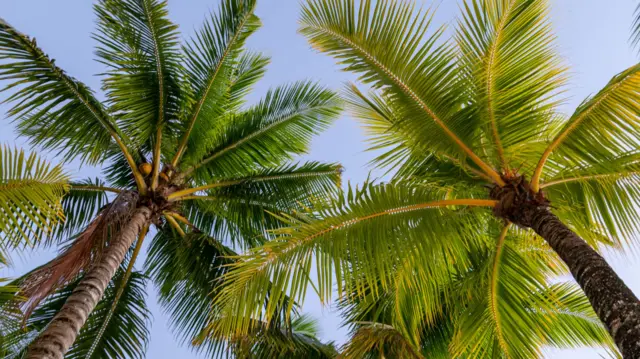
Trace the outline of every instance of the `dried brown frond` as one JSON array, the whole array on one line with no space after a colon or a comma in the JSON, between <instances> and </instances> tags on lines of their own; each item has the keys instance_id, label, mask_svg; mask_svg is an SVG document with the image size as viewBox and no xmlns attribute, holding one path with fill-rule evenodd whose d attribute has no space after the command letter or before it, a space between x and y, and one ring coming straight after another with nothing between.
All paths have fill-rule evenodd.
<instances>
[{"instance_id":1,"label":"dried brown frond","mask_svg":"<svg viewBox=\"0 0 640 359\"><path fill-rule=\"evenodd\" d=\"M25 320L29 317L41 301L61 286L75 279L82 271L86 271L95 263L99 261L106 247L113 241L117 240L121 229L131 218L138 202L138 194L130 191L123 191L97 215L95 219L88 225L84 231L71 240L69 245L64 248L61 254L51 261L33 272L21 284L21 295L28 299L21 304Z\"/></svg>"}]
</instances>

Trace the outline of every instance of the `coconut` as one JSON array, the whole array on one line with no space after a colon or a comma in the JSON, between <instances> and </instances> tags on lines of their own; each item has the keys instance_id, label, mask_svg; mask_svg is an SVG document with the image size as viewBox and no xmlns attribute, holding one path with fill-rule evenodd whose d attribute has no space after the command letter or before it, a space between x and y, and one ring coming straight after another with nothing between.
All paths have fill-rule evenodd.
<instances>
[{"instance_id":1,"label":"coconut","mask_svg":"<svg viewBox=\"0 0 640 359\"><path fill-rule=\"evenodd\" d=\"M151 173L152 169L152 165L148 163L143 163L139 165L139 170L144 176L148 176Z\"/></svg>"}]
</instances>

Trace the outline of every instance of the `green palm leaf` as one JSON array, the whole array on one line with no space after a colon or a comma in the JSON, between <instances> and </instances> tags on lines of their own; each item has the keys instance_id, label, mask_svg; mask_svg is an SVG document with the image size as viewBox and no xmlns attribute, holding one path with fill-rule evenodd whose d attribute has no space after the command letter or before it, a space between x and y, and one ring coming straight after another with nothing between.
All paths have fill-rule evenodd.
<instances>
[{"instance_id":1,"label":"green palm leaf","mask_svg":"<svg viewBox=\"0 0 640 359\"><path fill-rule=\"evenodd\" d=\"M226 106L228 111L235 112L240 111L241 107L245 104L246 97L250 92L258 81L263 78L266 71L266 67L270 62L270 58L260 53L244 52L237 61L237 65L234 73L232 74L227 96L228 102Z\"/></svg>"},{"instance_id":2,"label":"green palm leaf","mask_svg":"<svg viewBox=\"0 0 640 359\"><path fill-rule=\"evenodd\" d=\"M466 160L453 157L445 153L436 152L431 150L425 152L423 145L424 134L415 131L411 126L405 126L403 119L411 115L404 112L404 108L393 101L392 97L375 91L365 94L353 84L347 87L345 95L349 109L362 124L367 132L368 140L371 145L370 150L377 150L386 149L385 153L376 157L372 163L391 171L395 170L394 179L424 179L428 178L431 183L443 185L456 185L462 182L477 184L481 182L491 183L491 179Z\"/></svg>"},{"instance_id":3,"label":"green palm leaf","mask_svg":"<svg viewBox=\"0 0 640 359\"><path fill-rule=\"evenodd\" d=\"M152 137L155 146L159 146L162 134L174 130L180 117L181 101L186 99L180 97L180 76L179 61L181 57L179 51L177 26L171 23L167 16L166 1L154 0L102 0L94 7L98 17L98 31L93 37L100 43L96 52L101 62L109 67L103 84L111 111L118 114L117 118L123 129L137 146L141 146Z\"/></svg>"},{"instance_id":4,"label":"green palm leaf","mask_svg":"<svg viewBox=\"0 0 640 359\"><path fill-rule=\"evenodd\" d=\"M340 356L346 358L374 358L380 355L374 352L383 353L384 357L415 359L424 359L425 357L420 353L420 349L414 347L403 335L390 325L378 323L366 323L359 328L346 345Z\"/></svg>"},{"instance_id":5,"label":"green palm leaf","mask_svg":"<svg viewBox=\"0 0 640 359\"><path fill-rule=\"evenodd\" d=\"M248 255L232 266L234 270L225 276L228 285L222 293L216 297L216 305L223 309L222 317L214 330L223 333L250 330L254 318L270 318L288 296L297 303L304 300L312 263L318 263L316 285L322 301L331 299L335 277L339 294L346 288L353 288L360 293L365 287L377 293L393 284L404 281L403 285L421 288L435 295L425 295L428 308L437 308L441 284L448 279L446 260L440 255L444 252L451 258L463 261L467 253L463 239L471 238L468 231L473 231L466 220L482 219L483 212L468 210L449 216L445 214L456 212L454 205L461 202L445 200L446 193L423 188L410 188L390 185L368 186L361 190L350 190L334 203L313 216L324 220L316 220L306 215L283 217L292 227L279 230L281 236L259 248L250 251ZM398 278L391 275L400 264L410 267L420 260L420 267L425 268L420 274ZM428 314L435 315L426 308L422 317L429 321ZM265 300L268 304L266 310L258 309ZM479 201L477 205L488 205L488 202ZM367 275L355 275L360 271ZM411 226L401 225L410 222Z\"/></svg>"},{"instance_id":6,"label":"green palm leaf","mask_svg":"<svg viewBox=\"0 0 640 359\"><path fill-rule=\"evenodd\" d=\"M317 323L310 316L301 315L292 320L291 328L285 329L263 328L250 336L238 340L232 344L231 351L237 358L275 359L326 359L337 358L338 353L332 343L326 344L317 339L318 332Z\"/></svg>"},{"instance_id":7,"label":"green palm leaf","mask_svg":"<svg viewBox=\"0 0 640 359\"><path fill-rule=\"evenodd\" d=\"M637 143L640 139L640 126L637 122L635 114L640 112L640 65L635 65L617 75L601 90L597 94L583 102L553 138L541 157L531 182L535 184L542 178L543 169L547 159L561 163L567 163L572 167L582 165L596 165L614 161L620 156L637 147Z\"/></svg>"},{"instance_id":8,"label":"green palm leaf","mask_svg":"<svg viewBox=\"0 0 640 359\"><path fill-rule=\"evenodd\" d=\"M439 44L442 28L429 35L431 17L429 12L413 16L414 6L408 3L362 1L357 9L354 1L332 0L313 0L303 6L300 32L306 36L314 47L337 58L346 70L358 73L361 81L381 90L404 110L403 126L421 136L424 151L436 151L458 159L467 156L497 183L503 183L496 172L477 155L472 147L474 133L479 124L461 108L466 98L459 95L461 83L455 70L455 52L452 46ZM394 51L389 51L388 44L394 44Z\"/></svg>"},{"instance_id":9,"label":"green palm leaf","mask_svg":"<svg viewBox=\"0 0 640 359\"><path fill-rule=\"evenodd\" d=\"M126 149L122 143L125 139L111 118L89 88L57 67L54 60L48 57L37 45L36 41L19 32L0 18L0 59L4 60L0 67L0 80L10 81L1 91L13 90L13 94L5 100L13 105L9 111L9 115L14 118L19 133L29 138L32 144L64 153L66 160L77 158L94 164L104 159L104 153L111 143L113 137L120 145L121 149Z\"/></svg>"},{"instance_id":10,"label":"green palm leaf","mask_svg":"<svg viewBox=\"0 0 640 359\"><path fill-rule=\"evenodd\" d=\"M640 171L638 160L640 155L635 151L618 156L604 165L590 165L586 164L564 168L540 186L558 208L558 212L572 224L572 228L596 248L606 245L621 248L625 245L632 244L630 240L640 227L640 223L634 214L640 201L640 189L638 182Z\"/></svg>"},{"instance_id":11,"label":"green palm leaf","mask_svg":"<svg viewBox=\"0 0 640 359\"><path fill-rule=\"evenodd\" d=\"M407 308L398 300L402 301L397 293L402 290L400 285L382 295L378 296L369 291L363 296L357 296L350 300L342 300L339 304L340 311L344 321L344 325L349 327L352 336L342 349L342 355L355 358L378 358L382 355L393 357L417 357L446 359L450 358L448 347L453 336L453 318L444 311L431 325L424 325L413 333L407 335L406 331L402 328L407 326L402 322L411 321L414 314L410 311L398 310ZM420 292L415 291L407 293L407 297L412 296L420 296Z\"/></svg>"},{"instance_id":12,"label":"green palm leaf","mask_svg":"<svg viewBox=\"0 0 640 359\"><path fill-rule=\"evenodd\" d=\"M450 347L453 356L476 358L495 356L509 358L528 358L541 357L545 345L557 345L561 347L574 347L578 345L597 345L606 347L615 352L611 339L584 297L576 286L564 284L547 285L547 277L565 272L555 256L548 250L537 250L534 237L519 230L510 229L507 225L498 237L494 250L486 252L487 257L472 268L478 268L470 278L475 284L475 293L468 305L462 306L460 318L455 324L456 333ZM576 326L557 324L566 319Z\"/></svg>"},{"instance_id":13,"label":"green palm leaf","mask_svg":"<svg viewBox=\"0 0 640 359\"><path fill-rule=\"evenodd\" d=\"M158 289L159 301L164 310L170 316L170 323L178 339L183 343L190 343L199 333L205 329L211 315L212 308L211 303L218 290L221 276L228 271L227 265L234 261L226 257L236 255L233 251L207 235L194 233L188 235L184 238L180 238L167 229L158 231L150 246L149 253L145 265L146 270ZM212 341L198 349L212 354L222 346L221 342Z\"/></svg>"},{"instance_id":14,"label":"green palm leaf","mask_svg":"<svg viewBox=\"0 0 640 359\"><path fill-rule=\"evenodd\" d=\"M249 174L257 169L281 165L286 161L292 159L293 155L305 153L311 140L312 136L327 128L340 112L341 104L337 96L332 92L309 82L299 82L292 85L280 87L270 91L260 103L237 115L232 115L207 133L210 143L194 150L186 161L190 167L186 172L185 176L196 170L195 177L206 182L211 178Z\"/></svg>"},{"instance_id":15,"label":"green palm leaf","mask_svg":"<svg viewBox=\"0 0 640 359\"><path fill-rule=\"evenodd\" d=\"M172 165L176 165L186 146L197 148L202 140L203 130L207 131L226 110L224 98L229 88L230 83L240 77L242 82L243 70L247 71L247 64L242 61L250 61L251 66L248 70L251 71L260 60L256 58L251 59L239 58L246 39L262 25L258 18L253 13L255 6L255 0L224 0L217 14L211 16L193 40L185 46L184 50L186 61L187 74L191 88L195 96L194 103L191 107L183 136ZM252 81L251 77L257 75L249 73L247 77ZM235 61L240 63L242 67L236 67Z\"/></svg>"},{"instance_id":16,"label":"green palm leaf","mask_svg":"<svg viewBox=\"0 0 640 359\"><path fill-rule=\"evenodd\" d=\"M534 322L545 323L544 327L534 333L531 327L532 333L523 335L535 338L542 344L567 349L575 347L576 343L586 346L594 346L605 347L615 358L617 351L607 332L597 317L587 299L574 283L558 283L547 287L545 291L534 293L534 297L539 296L543 301L554 304L554 310L551 315L539 307L528 306L530 317L546 317L544 318L535 318ZM537 297L529 302L534 304L540 301Z\"/></svg>"},{"instance_id":17,"label":"green palm leaf","mask_svg":"<svg viewBox=\"0 0 640 359\"><path fill-rule=\"evenodd\" d=\"M548 5L546 1L490 0L466 0L463 6L463 16L458 22L458 30L456 36L462 63L461 70L465 79L474 110L482 123L483 137L492 145L487 148L495 164L507 168L512 161L513 147L544 129L557 103L555 96L566 80L565 69L561 66L559 57L554 50L554 39L548 18Z\"/></svg>"},{"instance_id":18,"label":"green palm leaf","mask_svg":"<svg viewBox=\"0 0 640 359\"><path fill-rule=\"evenodd\" d=\"M637 47L640 42L640 4L636 9L634 15L634 20L632 26L632 33L630 39L633 46Z\"/></svg>"},{"instance_id":19,"label":"green palm leaf","mask_svg":"<svg viewBox=\"0 0 640 359\"><path fill-rule=\"evenodd\" d=\"M175 193L176 197L182 194L187 196L175 198L183 205L182 211L192 224L215 238L229 238L232 243L245 247L262 242L268 230L280 227L284 224L270 213L278 213L282 211L303 211L315 201L323 201L331 193L335 192L336 186L340 181L341 169L339 165L310 162L299 165L290 165L254 172L246 177L228 179L206 185ZM199 195L188 195L198 190Z\"/></svg>"},{"instance_id":20,"label":"green palm leaf","mask_svg":"<svg viewBox=\"0 0 640 359\"><path fill-rule=\"evenodd\" d=\"M56 226L64 221L63 207L61 201L69 186L68 178L59 165L53 166L34 153L28 154L21 150L4 147L0 149L0 237L3 241L0 248L4 249L21 246L25 244L33 245L35 240L42 239L52 234Z\"/></svg>"}]
</instances>

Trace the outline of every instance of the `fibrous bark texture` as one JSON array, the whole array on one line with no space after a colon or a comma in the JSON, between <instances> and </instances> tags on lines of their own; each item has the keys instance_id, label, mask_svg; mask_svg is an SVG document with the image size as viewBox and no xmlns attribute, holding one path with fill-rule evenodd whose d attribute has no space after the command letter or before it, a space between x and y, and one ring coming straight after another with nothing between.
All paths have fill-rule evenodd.
<instances>
[{"instance_id":1,"label":"fibrous bark texture","mask_svg":"<svg viewBox=\"0 0 640 359\"><path fill-rule=\"evenodd\" d=\"M586 295L595 311L608 330L625 359L640 359L640 303L634 294L614 271L604 258L551 212L548 202L541 193L533 193L525 178L508 179L507 185L503 187L495 187L490 196L500 202L494 209L494 215L526 228L531 228L545 240L567 265L575 279Z\"/></svg>"},{"instance_id":2,"label":"fibrous bark texture","mask_svg":"<svg viewBox=\"0 0 640 359\"><path fill-rule=\"evenodd\" d=\"M28 350L27 359L62 359L73 343L90 314L102 297L107 286L117 269L124 259L128 249L132 246L142 228L151 222L151 210L145 207L141 207L136 210L129 222L124 225L117 240L113 240L100 259L85 275L61 309L30 346Z\"/></svg>"}]
</instances>

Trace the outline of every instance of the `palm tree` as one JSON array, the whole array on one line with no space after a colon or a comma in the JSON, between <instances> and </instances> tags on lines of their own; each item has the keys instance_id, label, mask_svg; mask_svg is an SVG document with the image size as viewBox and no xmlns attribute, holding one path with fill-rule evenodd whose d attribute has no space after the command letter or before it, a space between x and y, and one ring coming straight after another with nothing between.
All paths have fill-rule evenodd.
<instances>
[{"instance_id":1,"label":"palm tree","mask_svg":"<svg viewBox=\"0 0 640 359\"><path fill-rule=\"evenodd\" d=\"M152 224L158 228L149 262L151 279L159 283L161 299L179 332L200 331L200 313L210 311L210 303L198 301L209 299L224 255L231 251L219 242L224 239L240 249L259 243L266 230L280 225L277 219L264 213L294 210L330 193L340 179L340 166L313 162L292 165L291 158L306 151L312 137L329 126L342 107L336 94L308 81L274 88L256 105L246 107L244 98L264 73L269 58L244 50L245 39L260 27L253 0L223 0L218 12L210 16L193 38L180 47L177 27L168 18L166 0L100 0L95 6L98 28L95 34L97 59L107 67L102 77L105 102L100 102L92 90L57 66L33 40L0 19L0 79L7 83L3 90L13 91L6 101L13 105L9 111L20 134L42 149L59 152L66 161L77 160L90 165L103 164L103 178L67 182L59 166L52 169L29 157L29 169L14 162L25 160L5 155L0 170L0 186L11 188L9 192L0 191L0 229L4 246L21 246L27 241L49 244L67 239L60 256L20 280L23 310L29 335L21 337L30 343L27 358L62 358L80 334L82 341L74 346L72 352L84 356L142 357L145 344L148 311L144 305L142 286L148 278L133 266ZM182 302L199 302L195 307L184 308ZM120 325L123 321L136 328L126 331ZM193 273L181 269L189 267L201 269ZM185 251L166 251L177 247Z\"/></svg>"},{"instance_id":2,"label":"palm tree","mask_svg":"<svg viewBox=\"0 0 640 359\"><path fill-rule=\"evenodd\" d=\"M513 231L531 230L543 238L573 275L624 357L640 358L640 302L597 251L605 247L621 248L629 243L640 226L635 213L640 202L638 168L640 129L637 119L640 112L640 64L632 67L613 77L603 89L580 104L574 113L567 117L558 112L567 72L556 52L545 0L465 0L453 41L442 41L443 28L431 29L432 11L416 13L411 2L361 0L359 7L353 0L308 0L302 10L301 31L318 50L334 56L345 69L358 74L361 81L373 88L365 93L352 84L347 91L354 114L363 121L371 135L372 149L388 149L375 163L395 172L393 185L373 186L338 201L336 207L305 217L291 216L292 227L261 249L253 249L228 277L230 286L216 300L228 309L219 314L228 319L217 325L218 331L248 330L251 315L271 315L257 311L267 293L260 287L273 280L279 297L269 292L271 302L289 294L294 300L302 299L306 275L293 268L306 268L313 257L318 264L318 290L323 300L330 297L334 274L341 293L343 288L384 287L400 281L406 288L419 289L429 303L415 303L413 317L428 323L441 308L437 289L448 280L450 262L468 263L467 246L485 235L493 236L494 255L486 315L493 323L499 346L507 356L517 356L526 341L524 336L511 343L502 333L509 325L526 326L514 302L503 301L500 282L511 291L525 291L514 278L501 277L510 246L528 242L519 234L512 245ZM407 268L399 278L393 274L396 267ZM554 300L545 300L547 309L553 308ZM522 269L523 278L532 274ZM247 298L232 303L231 298ZM352 276L354 266L359 276Z\"/></svg>"}]
</instances>

